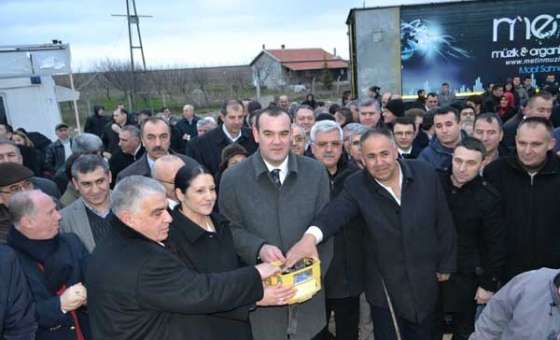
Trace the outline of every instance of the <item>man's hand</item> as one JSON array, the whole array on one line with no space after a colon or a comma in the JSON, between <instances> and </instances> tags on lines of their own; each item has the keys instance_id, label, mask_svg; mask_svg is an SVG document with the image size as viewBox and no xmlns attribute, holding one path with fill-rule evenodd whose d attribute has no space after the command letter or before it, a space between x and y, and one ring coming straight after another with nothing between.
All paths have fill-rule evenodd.
<instances>
[{"instance_id":1,"label":"man's hand","mask_svg":"<svg viewBox=\"0 0 560 340\"><path fill-rule=\"evenodd\" d=\"M450 274L448 273L436 273L436 275L438 282L444 282L449 280L450 276Z\"/></svg>"},{"instance_id":2,"label":"man's hand","mask_svg":"<svg viewBox=\"0 0 560 340\"><path fill-rule=\"evenodd\" d=\"M87 291L85 287L80 283L75 284L66 289L60 297L61 308L66 312L76 310L87 302Z\"/></svg>"},{"instance_id":3,"label":"man's hand","mask_svg":"<svg viewBox=\"0 0 560 340\"><path fill-rule=\"evenodd\" d=\"M266 244L264 244L261 248L259 252L259 256L262 262L266 262L269 263L277 261L284 263L286 260L281 250L277 247L272 245Z\"/></svg>"},{"instance_id":4,"label":"man's hand","mask_svg":"<svg viewBox=\"0 0 560 340\"><path fill-rule=\"evenodd\" d=\"M285 265L286 268L290 268L300 260L306 257L318 259L319 258L317 249L316 244L316 239L312 234L306 233L287 253L287 259Z\"/></svg>"},{"instance_id":5,"label":"man's hand","mask_svg":"<svg viewBox=\"0 0 560 340\"><path fill-rule=\"evenodd\" d=\"M281 270L279 266L274 265L270 263L263 263L256 265L255 268L259 273L261 280L264 280L269 277L277 273Z\"/></svg>"},{"instance_id":6,"label":"man's hand","mask_svg":"<svg viewBox=\"0 0 560 340\"><path fill-rule=\"evenodd\" d=\"M296 294L296 289L292 286L286 287L279 284L275 286L268 286L264 285L264 291L263 298L259 301L257 303L258 306L265 306L282 305L287 304L290 299Z\"/></svg>"},{"instance_id":7,"label":"man's hand","mask_svg":"<svg viewBox=\"0 0 560 340\"><path fill-rule=\"evenodd\" d=\"M477 304L487 304L490 299L494 296L494 293L490 291L488 291L480 287L478 287L474 298Z\"/></svg>"}]
</instances>

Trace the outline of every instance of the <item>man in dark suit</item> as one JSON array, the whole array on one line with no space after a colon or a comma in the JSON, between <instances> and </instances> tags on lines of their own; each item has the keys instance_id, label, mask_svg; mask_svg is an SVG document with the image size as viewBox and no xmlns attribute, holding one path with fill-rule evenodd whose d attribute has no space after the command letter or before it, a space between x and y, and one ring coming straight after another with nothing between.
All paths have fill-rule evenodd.
<instances>
[{"instance_id":1,"label":"man in dark suit","mask_svg":"<svg viewBox=\"0 0 560 340\"><path fill-rule=\"evenodd\" d=\"M119 173L117 177L117 182L128 176L137 175L151 177L151 170L155 161L163 155L172 154L183 159L187 166L199 164L194 159L174 152L170 150L171 138L171 132L169 124L163 118L151 117L144 121L140 132L142 143L147 152L144 155Z\"/></svg>"},{"instance_id":2,"label":"man in dark suit","mask_svg":"<svg viewBox=\"0 0 560 340\"><path fill-rule=\"evenodd\" d=\"M109 165L111 170L112 178L115 180L120 172L144 155L145 150L141 143L140 131L136 126L130 125L122 127L119 133L119 150L113 154L109 160Z\"/></svg>"},{"instance_id":3,"label":"man in dark suit","mask_svg":"<svg viewBox=\"0 0 560 340\"><path fill-rule=\"evenodd\" d=\"M290 266L304 256L316 256L315 244L333 235L353 217L362 216L366 224L364 242L365 252L365 283L366 297L370 304L376 339L396 339L397 330L403 340L431 340L434 332L434 315L439 293L437 281L444 282L456 268L456 246L454 226L438 176L429 164L414 160L398 160L398 151L390 130L376 128L369 130L361 137L362 157L366 168L347 179L343 191L322 210L299 242L288 252L286 266Z\"/></svg>"},{"instance_id":4,"label":"man in dark suit","mask_svg":"<svg viewBox=\"0 0 560 340\"><path fill-rule=\"evenodd\" d=\"M241 145L251 154L258 148L249 129L243 128L243 123L245 115L243 104L237 100L229 100L224 105L220 114L223 123L222 125L195 139L186 146L186 154L192 157L211 172L214 176L218 173L221 160L221 154L223 149L228 145L232 143L237 143Z\"/></svg>"},{"instance_id":5,"label":"man in dark suit","mask_svg":"<svg viewBox=\"0 0 560 340\"><path fill-rule=\"evenodd\" d=\"M413 142L416 136L416 128L415 121L410 117L396 117L392 125L392 130L395 140L398 149L399 157L405 159L413 159L417 158L421 150L419 146Z\"/></svg>"},{"instance_id":6,"label":"man in dark suit","mask_svg":"<svg viewBox=\"0 0 560 340\"><path fill-rule=\"evenodd\" d=\"M256 117L253 131L255 138L259 144L259 150L242 162L225 171L220 184L219 201L220 212L228 218L231 222L240 226L232 229L236 250L245 263L284 261L284 253L301 237L318 212L329 200L329 180L323 165L317 161L308 157L294 155L290 152L291 138L291 128L290 117L287 112L275 107L261 111ZM299 304L274 308L258 308L250 314L253 337L257 340L285 340L287 337L292 340L309 340L319 333L326 324L325 301L324 291L321 291L308 301ZM332 242L329 241L320 246L322 274L326 273L332 257Z\"/></svg>"},{"instance_id":7,"label":"man in dark suit","mask_svg":"<svg viewBox=\"0 0 560 340\"><path fill-rule=\"evenodd\" d=\"M165 246L171 220L164 187L153 179L140 176L130 176L118 183L113 192L111 206L113 215L111 219L112 231L106 241L96 247L89 262L86 276L88 285L89 309L94 337L98 339L132 339L155 340L203 339L194 335L197 331L184 322L185 315L194 316L226 311L242 306L252 305L263 297L263 284L261 280L277 272L274 266L266 264L220 273L197 273L188 267L170 250Z\"/></svg>"}]
</instances>

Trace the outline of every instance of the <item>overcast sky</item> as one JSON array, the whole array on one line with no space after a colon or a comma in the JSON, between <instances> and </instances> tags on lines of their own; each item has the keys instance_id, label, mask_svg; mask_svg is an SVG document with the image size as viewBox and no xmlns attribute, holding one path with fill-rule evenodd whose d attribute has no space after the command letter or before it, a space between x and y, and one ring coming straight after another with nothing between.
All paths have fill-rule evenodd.
<instances>
[{"instance_id":1,"label":"overcast sky","mask_svg":"<svg viewBox=\"0 0 560 340\"><path fill-rule=\"evenodd\" d=\"M279 48L282 43L288 48L319 47L331 52L336 48L338 55L348 58L347 28L345 22L350 9L364 6L364 0L313 0L309 1L295 0L189 0L136 0L138 14L152 15L154 18L142 18L140 26L147 64L149 68L172 66L210 66L247 64L258 54L263 43L268 48ZM126 18L112 17L111 14L126 14L126 0L0 0L0 45L10 45L44 43L56 38L70 44L74 71L90 70L97 61L106 58L127 60L129 56ZM420 1L416 0L365 0L365 6L393 5L426 2L440 2L445 0Z\"/></svg>"}]
</instances>

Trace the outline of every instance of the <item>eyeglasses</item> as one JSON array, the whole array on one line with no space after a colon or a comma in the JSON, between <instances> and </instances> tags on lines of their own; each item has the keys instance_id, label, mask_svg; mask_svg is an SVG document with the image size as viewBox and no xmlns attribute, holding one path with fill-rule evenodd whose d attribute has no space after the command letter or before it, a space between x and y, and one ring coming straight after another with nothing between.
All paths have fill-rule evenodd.
<instances>
[{"instance_id":1,"label":"eyeglasses","mask_svg":"<svg viewBox=\"0 0 560 340\"><path fill-rule=\"evenodd\" d=\"M30 181L27 180L7 186L5 190L0 190L0 193L8 194L12 194L18 192L29 190L33 188L33 184Z\"/></svg>"}]
</instances>

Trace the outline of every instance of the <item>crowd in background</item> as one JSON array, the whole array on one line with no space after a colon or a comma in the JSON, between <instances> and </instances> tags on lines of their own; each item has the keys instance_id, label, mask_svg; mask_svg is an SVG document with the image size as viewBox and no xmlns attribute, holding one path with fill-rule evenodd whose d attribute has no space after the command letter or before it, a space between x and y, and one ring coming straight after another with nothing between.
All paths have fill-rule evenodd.
<instances>
[{"instance_id":1,"label":"crowd in background","mask_svg":"<svg viewBox=\"0 0 560 340\"><path fill-rule=\"evenodd\" d=\"M0 123L0 242L9 246L0 246L0 335L8 339L226 339L364 339L373 331L377 339L440 339L444 333L454 333L453 339L549 339L560 337L560 257L558 219L555 199L560 191L560 142L559 83L552 73L537 88L530 78L515 76L503 83L489 84L485 93L459 99L447 82L436 93L419 90L417 98L409 100L373 85L359 101L347 90L338 103L324 102L309 94L299 104L282 94L264 108L257 100L226 99L218 114L197 115L195 106L186 104L180 117L166 108L129 113L122 105L108 109L96 105L82 132L73 132L67 123L55 126L55 142L39 133ZM262 281L278 271L270 262L291 263L304 254L315 254L317 245L324 276L322 293L297 306L286 304L296 292L288 287L267 287ZM333 314L335 324L327 327Z\"/></svg>"}]
</instances>

